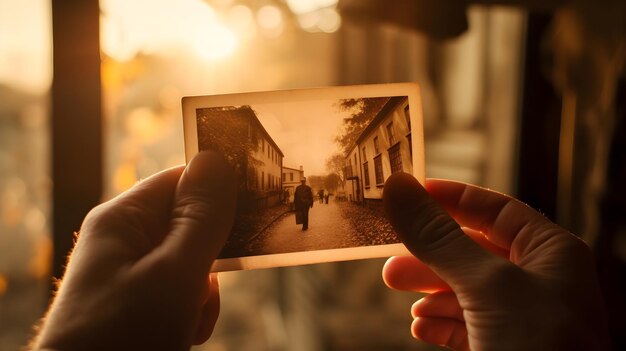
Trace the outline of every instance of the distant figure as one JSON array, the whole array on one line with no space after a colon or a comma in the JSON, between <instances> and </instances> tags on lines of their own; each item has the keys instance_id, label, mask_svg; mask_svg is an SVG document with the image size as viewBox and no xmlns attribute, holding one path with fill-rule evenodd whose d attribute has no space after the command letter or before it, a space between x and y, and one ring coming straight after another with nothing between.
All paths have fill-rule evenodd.
<instances>
[{"instance_id":1,"label":"distant figure","mask_svg":"<svg viewBox=\"0 0 626 351\"><path fill-rule=\"evenodd\" d=\"M324 191L322 188L320 191L319 189L317 196L318 194L319 203L322 204L323 204L324 198Z\"/></svg>"},{"instance_id":2,"label":"distant figure","mask_svg":"<svg viewBox=\"0 0 626 351\"><path fill-rule=\"evenodd\" d=\"M283 202L284 204L289 206L292 211L293 209L293 205L290 200L290 193L288 189L284 189L283 194Z\"/></svg>"},{"instance_id":3,"label":"distant figure","mask_svg":"<svg viewBox=\"0 0 626 351\"><path fill-rule=\"evenodd\" d=\"M330 193L326 193L324 199L325 197L325 204L328 204L329 202Z\"/></svg>"},{"instance_id":4,"label":"distant figure","mask_svg":"<svg viewBox=\"0 0 626 351\"><path fill-rule=\"evenodd\" d=\"M313 195L312 191L310 187L306 185L306 180L305 178L301 180L301 185L295 188L294 199L294 203L296 214L296 224L303 224L302 230L308 230L308 217L309 209L313 207Z\"/></svg>"}]
</instances>

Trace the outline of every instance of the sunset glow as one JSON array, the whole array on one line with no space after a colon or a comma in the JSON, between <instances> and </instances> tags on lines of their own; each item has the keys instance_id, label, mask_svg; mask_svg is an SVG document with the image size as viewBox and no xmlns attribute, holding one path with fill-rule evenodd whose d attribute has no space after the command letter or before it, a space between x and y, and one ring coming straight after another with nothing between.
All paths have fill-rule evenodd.
<instances>
[{"instance_id":1,"label":"sunset glow","mask_svg":"<svg viewBox=\"0 0 626 351\"><path fill-rule=\"evenodd\" d=\"M128 60L140 52L165 54L169 51L178 49L182 46L193 49L201 58L212 59L220 59L230 56L238 46L238 40L233 31L220 22L214 9L207 3L200 0L182 0L174 2L166 0L137 0L133 1L111 0L102 0L101 5L103 14L101 20L101 45L104 53L120 61Z\"/></svg>"},{"instance_id":2,"label":"sunset glow","mask_svg":"<svg viewBox=\"0 0 626 351\"><path fill-rule=\"evenodd\" d=\"M21 1L0 1L0 83L8 84L33 93L44 93L49 88L52 77L52 67L51 63L52 51L51 24L51 11L49 1L41 0L23 0Z\"/></svg>"}]
</instances>

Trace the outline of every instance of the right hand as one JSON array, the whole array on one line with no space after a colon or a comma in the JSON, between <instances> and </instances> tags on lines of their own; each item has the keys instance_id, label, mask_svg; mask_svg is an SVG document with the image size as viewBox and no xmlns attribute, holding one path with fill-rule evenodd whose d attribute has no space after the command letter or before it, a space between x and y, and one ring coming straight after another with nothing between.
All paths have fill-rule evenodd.
<instances>
[{"instance_id":1,"label":"right hand","mask_svg":"<svg viewBox=\"0 0 626 351\"><path fill-rule=\"evenodd\" d=\"M517 200L493 191L461 183L442 180L429 180L426 184L427 191L410 174L393 174L385 184L384 193L385 212L402 241L415 257L392 257L383 268L383 279L388 286L396 289L431 293L414 304L411 310L414 320L411 327L413 336L428 343L443 345L456 350L605 350L610 348L604 308L590 250L584 242Z\"/></svg>"}]
</instances>

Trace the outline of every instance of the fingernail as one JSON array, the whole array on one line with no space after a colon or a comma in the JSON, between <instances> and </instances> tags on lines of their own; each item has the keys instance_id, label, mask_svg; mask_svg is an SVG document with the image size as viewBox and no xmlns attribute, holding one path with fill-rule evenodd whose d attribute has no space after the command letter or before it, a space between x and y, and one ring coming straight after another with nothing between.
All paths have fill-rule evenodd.
<instances>
[{"instance_id":1,"label":"fingernail","mask_svg":"<svg viewBox=\"0 0 626 351\"><path fill-rule=\"evenodd\" d=\"M411 333L412 337L419 340L419 338L416 333L416 329L417 329L415 326L419 321L420 318L419 317L415 317L411 325Z\"/></svg>"}]
</instances>

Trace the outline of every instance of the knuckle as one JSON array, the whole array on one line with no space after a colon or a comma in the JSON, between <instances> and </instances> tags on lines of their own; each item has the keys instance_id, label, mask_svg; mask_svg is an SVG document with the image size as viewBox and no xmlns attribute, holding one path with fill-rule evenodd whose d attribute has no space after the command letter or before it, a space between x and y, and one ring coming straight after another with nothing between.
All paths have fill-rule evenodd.
<instances>
[{"instance_id":1,"label":"knuckle","mask_svg":"<svg viewBox=\"0 0 626 351\"><path fill-rule=\"evenodd\" d=\"M109 203L103 203L96 206L89 211L85 217L83 221L81 231L92 227L98 227L109 223L112 216Z\"/></svg>"},{"instance_id":2,"label":"knuckle","mask_svg":"<svg viewBox=\"0 0 626 351\"><path fill-rule=\"evenodd\" d=\"M176 217L188 218L195 221L202 221L215 212L216 208L216 204L208 199L204 197L194 196L186 196L180 200L175 209Z\"/></svg>"},{"instance_id":3,"label":"knuckle","mask_svg":"<svg viewBox=\"0 0 626 351\"><path fill-rule=\"evenodd\" d=\"M144 205L129 201L113 201L103 203L95 207L86 215L81 228L81 232L94 233L105 233L109 231L141 229L145 227L147 223L154 219L149 218Z\"/></svg>"}]
</instances>

